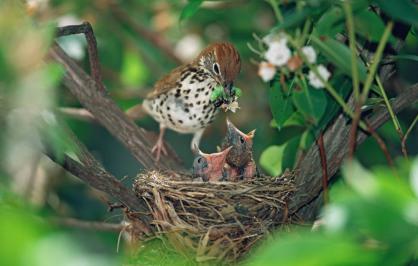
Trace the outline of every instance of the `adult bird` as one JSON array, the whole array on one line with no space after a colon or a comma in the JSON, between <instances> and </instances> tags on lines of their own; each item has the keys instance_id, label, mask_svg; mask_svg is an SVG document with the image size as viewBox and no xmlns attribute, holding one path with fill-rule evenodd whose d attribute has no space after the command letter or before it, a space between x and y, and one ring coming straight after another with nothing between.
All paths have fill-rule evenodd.
<instances>
[{"instance_id":1,"label":"adult bird","mask_svg":"<svg viewBox=\"0 0 418 266\"><path fill-rule=\"evenodd\" d=\"M205 129L214 119L220 108L231 101L237 101L234 94L233 83L240 70L240 57L238 52L232 44L228 43L216 43L210 45L203 50L191 63L182 65L173 70L156 83L153 89L147 96L142 105L144 111L150 115L159 123L160 129L158 140L151 151L156 154L156 159L159 160L161 152L165 154L167 153L163 143L164 131L168 128L180 133L189 133L194 134L191 143L191 149L198 147L203 133ZM211 101L211 94L217 86L222 86L226 97L223 101Z\"/></svg>"}]
</instances>

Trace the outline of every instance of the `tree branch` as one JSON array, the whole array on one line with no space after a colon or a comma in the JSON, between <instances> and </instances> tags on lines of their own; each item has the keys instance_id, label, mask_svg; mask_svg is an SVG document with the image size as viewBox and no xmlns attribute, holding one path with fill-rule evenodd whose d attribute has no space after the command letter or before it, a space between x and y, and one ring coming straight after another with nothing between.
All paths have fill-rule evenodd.
<instances>
[{"instance_id":1,"label":"tree branch","mask_svg":"<svg viewBox=\"0 0 418 266\"><path fill-rule=\"evenodd\" d=\"M98 162L92 157L90 153L86 152L83 146L78 147L81 151L78 155L81 163L65 155L63 160L58 160L55 154L49 151L46 153L49 158L60 165L70 173L85 182L90 186L104 192L113 197L131 210L131 211L143 213L148 213L147 209L143 201L137 198L136 194L131 190L126 187L115 177L102 168ZM138 216L145 225L149 226L151 219L152 218L146 215Z\"/></svg>"},{"instance_id":2,"label":"tree branch","mask_svg":"<svg viewBox=\"0 0 418 266\"><path fill-rule=\"evenodd\" d=\"M53 224L76 228L92 230L105 231L118 232L118 233L124 229L124 225L123 225L119 223L113 223L99 222L87 221L71 218L53 218L48 220Z\"/></svg>"},{"instance_id":3,"label":"tree branch","mask_svg":"<svg viewBox=\"0 0 418 266\"><path fill-rule=\"evenodd\" d=\"M301 209L304 215L298 214L304 218L311 217L318 209L318 204L313 208L302 208L316 200L321 192L322 188L322 181L321 164L320 155L317 145L313 145L299 165L295 181L298 188L298 192L294 196L289 206L290 213L294 213ZM331 127L327 129L324 135L324 145L328 160L328 175L330 180L335 175L348 153L349 147L348 143L349 139L351 124L342 113L336 120ZM415 104L418 100L418 83L403 91L392 103L394 113L398 113L407 107ZM390 114L386 108L382 108L370 116L366 119L372 128L377 129L386 122L390 118ZM357 145L361 144L369 136L363 132L359 132L357 138Z\"/></svg>"},{"instance_id":4,"label":"tree branch","mask_svg":"<svg viewBox=\"0 0 418 266\"><path fill-rule=\"evenodd\" d=\"M57 35L58 37L76 34L84 34L87 41L90 67L91 75L99 89L105 92L105 88L102 79L98 54L97 47L97 42L95 37L91 26L89 22L85 22L80 25L71 25L63 27L57 27Z\"/></svg>"},{"instance_id":5,"label":"tree branch","mask_svg":"<svg viewBox=\"0 0 418 266\"><path fill-rule=\"evenodd\" d=\"M182 169L177 156L172 149L169 149L169 155L161 158L160 162L156 162L155 158L151 152L152 145L149 143L156 139L143 129L138 127L133 121L129 119L117 105L108 97L104 91L98 89L96 82L81 69L58 45L54 45L50 50L49 57L64 66L66 71L64 78L64 84L68 87L71 92L79 101L96 119L103 126L128 149L137 160L147 169Z\"/></svg>"}]
</instances>

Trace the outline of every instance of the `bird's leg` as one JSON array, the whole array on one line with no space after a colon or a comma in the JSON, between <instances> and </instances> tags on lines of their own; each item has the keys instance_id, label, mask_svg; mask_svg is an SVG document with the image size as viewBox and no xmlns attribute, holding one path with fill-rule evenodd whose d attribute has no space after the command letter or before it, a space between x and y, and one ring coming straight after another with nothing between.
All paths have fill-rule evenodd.
<instances>
[{"instance_id":1,"label":"bird's leg","mask_svg":"<svg viewBox=\"0 0 418 266\"><path fill-rule=\"evenodd\" d=\"M156 143L153 147L151 152L156 154L156 161L158 162L160 158L161 152L165 155L167 155L167 153L166 148L165 148L163 139L166 127L164 125L160 124L160 129L158 138Z\"/></svg>"},{"instance_id":2,"label":"bird's leg","mask_svg":"<svg viewBox=\"0 0 418 266\"><path fill-rule=\"evenodd\" d=\"M192 151L196 151L199 147L200 141L204 131L204 129L200 129L199 131L195 132L191 142L191 149Z\"/></svg>"}]
</instances>

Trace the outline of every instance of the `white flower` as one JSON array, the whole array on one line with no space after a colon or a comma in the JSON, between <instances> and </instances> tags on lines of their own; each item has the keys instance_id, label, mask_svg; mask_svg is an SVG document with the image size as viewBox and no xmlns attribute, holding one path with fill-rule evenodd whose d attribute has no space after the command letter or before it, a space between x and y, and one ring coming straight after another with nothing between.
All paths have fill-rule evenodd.
<instances>
[{"instance_id":1,"label":"white flower","mask_svg":"<svg viewBox=\"0 0 418 266\"><path fill-rule=\"evenodd\" d=\"M283 43L285 46L287 43L287 38L285 34L283 33L271 33L262 38L262 42L263 41L268 45L270 46L272 43L277 42Z\"/></svg>"},{"instance_id":2,"label":"white flower","mask_svg":"<svg viewBox=\"0 0 418 266\"><path fill-rule=\"evenodd\" d=\"M262 79L265 82L272 80L274 78L276 71L276 69L274 65L268 62L262 61L259 66L258 74Z\"/></svg>"},{"instance_id":3,"label":"white flower","mask_svg":"<svg viewBox=\"0 0 418 266\"><path fill-rule=\"evenodd\" d=\"M317 56L315 51L313 47L311 46L305 46L302 48L302 52L306 58L308 62L308 63L312 64L316 62L316 60Z\"/></svg>"},{"instance_id":4,"label":"white flower","mask_svg":"<svg viewBox=\"0 0 418 266\"><path fill-rule=\"evenodd\" d=\"M275 41L270 44L270 45L266 53L265 52L265 57L268 61L274 65L279 66L279 67L285 65L290 58L291 56L291 52L289 48L287 47L286 42L282 41Z\"/></svg>"},{"instance_id":5,"label":"white flower","mask_svg":"<svg viewBox=\"0 0 418 266\"><path fill-rule=\"evenodd\" d=\"M310 72L309 70L308 78L310 85L311 85L315 88L319 89L324 87L324 84L320 78L321 77L324 81L328 81L329 77L330 79L331 74L327 69L326 67L321 64L317 66L317 71L320 76L319 78L312 70Z\"/></svg>"}]
</instances>

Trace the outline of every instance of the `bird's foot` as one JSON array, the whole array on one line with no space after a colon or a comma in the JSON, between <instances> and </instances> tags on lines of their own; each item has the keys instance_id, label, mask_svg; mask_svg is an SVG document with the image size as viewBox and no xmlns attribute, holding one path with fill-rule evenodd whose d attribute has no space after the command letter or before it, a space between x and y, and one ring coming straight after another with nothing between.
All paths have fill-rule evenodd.
<instances>
[{"instance_id":1,"label":"bird's foot","mask_svg":"<svg viewBox=\"0 0 418 266\"><path fill-rule=\"evenodd\" d=\"M167 155L167 151L165 147L164 142L162 139L158 139L156 143L153 147L151 151L152 153L156 155L156 161L158 162L160 158L162 152L165 155Z\"/></svg>"}]
</instances>

